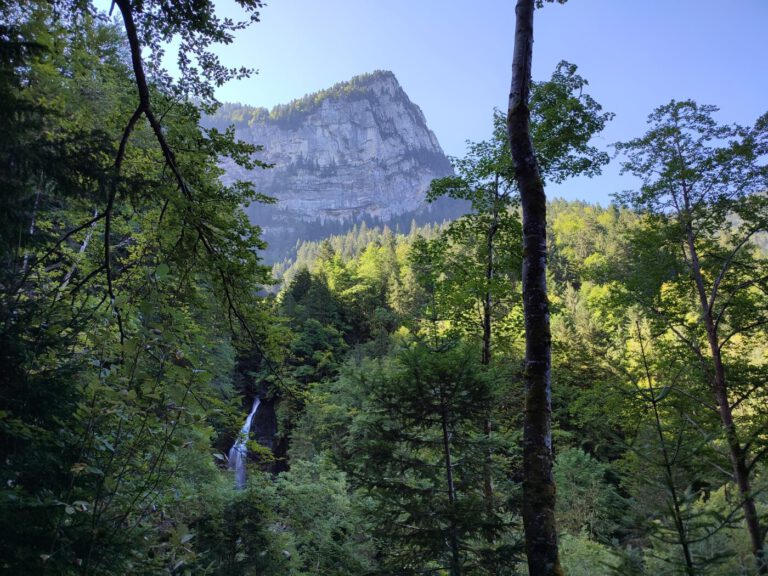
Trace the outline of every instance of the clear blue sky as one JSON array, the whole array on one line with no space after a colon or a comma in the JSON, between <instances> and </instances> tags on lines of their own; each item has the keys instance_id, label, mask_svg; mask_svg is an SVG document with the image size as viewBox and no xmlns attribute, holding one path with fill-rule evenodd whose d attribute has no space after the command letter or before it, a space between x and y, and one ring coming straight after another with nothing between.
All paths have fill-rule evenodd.
<instances>
[{"instance_id":1,"label":"clear blue sky","mask_svg":"<svg viewBox=\"0 0 768 576\"><path fill-rule=\"evenodd\" d=\"M220 99L270 107L374 69L392 70L412 100L419 105L447 154L462 156L465 140L483 140L489 136L493 107L505 108L510 78L514 22L514 0L387 0L272 0L262 11L262 21L241 34L235 43L218 51L227 65L256 67L260 73L247 80L229 84L217 92ZM768 109L768 0L571 0L565 5L551 4L535 13L534 79L546 79L561 59L573 62L590 82L589 93L617 117L597 142L601 145L642 135L649 111L671 99L691 99L720 106L720 121L750 124ZM634 186L633 179L619 177L615 161L600 178L578 180L548 189L548 195L607 203L613 191ZM229 0L221 0L222 13L236 14Z\"/></svg>"}]
</instances>

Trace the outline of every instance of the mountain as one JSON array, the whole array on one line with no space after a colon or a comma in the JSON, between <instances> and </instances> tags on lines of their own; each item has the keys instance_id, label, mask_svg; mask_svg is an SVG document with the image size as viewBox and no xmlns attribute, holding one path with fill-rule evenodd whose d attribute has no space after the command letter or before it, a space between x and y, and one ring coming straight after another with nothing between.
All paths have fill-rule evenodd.
<instances>
[{"instance_id":1,"label":"mountain","mask_svg":"<svg viewBox=\"0 0 768 576\"><path fill-rule=\"evenodd\" d=\"M452 168L419 107L410 100L391 71L375 71L271 109L226 103L212 116L205 119L204 125L221 129L233 124L239 139L264 147L259 159L274 165L270 169L247 172L230 162L224 164L226 180L241 179L253 181L257 191L278 198L273 206L253 205L248 208L249 218L264 229L264 238L271 244L265 258L272 262L290 254L299 240L313 240L347 231L356 223L366 222L369 226L387 222L391 228L407 229L413 219L419 224L453 218L467 211L464 203L447 199L425 206L425 194L432 179L452 174Z\"/></svg>"}]
</instances>

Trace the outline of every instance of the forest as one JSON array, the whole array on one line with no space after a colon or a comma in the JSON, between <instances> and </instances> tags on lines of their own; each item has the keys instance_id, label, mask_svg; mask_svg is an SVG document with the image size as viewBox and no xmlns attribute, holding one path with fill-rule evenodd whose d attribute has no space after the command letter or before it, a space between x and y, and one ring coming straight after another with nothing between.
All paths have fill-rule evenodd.
<instances>
[{"instance_id":1,"label":"forest","mask_svg":"<svg viewBox=\"0 0 768 576\"><path fill-rule=\"evenodd\" d=\"M471 212L453 221L404 229L358 224L351 232L299 243L295 257L271 267L261 259L265 244L242 207L275 202L246 182L222 183L222 157L249 169L270 169L258 160L258 147L237 141L233 127L201 128L201 116L216 112L215 87L251 71L227 68L212 50L260 18L261 0L238 0L248 17L241 22L218 16L212 1L114 0L109 15L87 0L0 0L0 574L17 575L624 575L743 576L768 573L768 136L768 112L747 126L718 123L716 106L689 100L662 103L648 115L647 131L606 151L591 143L613 117L595 100L575 65L563 61L544 82L530 79L533 0L519 0L510 109L489 113L489 140L469 144L465 156L451 159L456 175L432 181L427 200L449 197L471 203ZM639 177L639 188L616 193L610 206L545 198L545 186L579 176L597 177L610 161ZM178 41L179 73L164 70L162 57L173 37ZM245 418L260 430L242 436Z\"/></svg>"}]
</instances>

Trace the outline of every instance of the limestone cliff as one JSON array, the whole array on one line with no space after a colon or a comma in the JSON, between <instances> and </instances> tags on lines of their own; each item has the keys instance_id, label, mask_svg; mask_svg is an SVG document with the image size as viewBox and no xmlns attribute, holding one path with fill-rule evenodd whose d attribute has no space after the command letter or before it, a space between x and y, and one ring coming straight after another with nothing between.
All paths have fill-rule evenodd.
<instances>
[{"instance_id":1,"label":"limestone cliff","mask_svg":"<svg viewBox=\"0 0 768 576\"><path fill-rule=\"evenodd\" d=\"M239 139L264 146L259 158L275 167L246 173L231 164L225 164L228 179L247 179L253 181L257 190L278 199L275 206L255 205L249 208L249 217L264 229L265 238L272 246L272 257L279 257L299 239L314 239L330 233L341 232L359 221L397 223L405 217L423 221L456 216L464 206L446 202L425 209L424 199L431 180L452 173L452 168L418 106L412 103L391 72L378 71L363 75L271 110L228 103L204 123L221 128L234 124Z\"/></svg>"}]
</instances>

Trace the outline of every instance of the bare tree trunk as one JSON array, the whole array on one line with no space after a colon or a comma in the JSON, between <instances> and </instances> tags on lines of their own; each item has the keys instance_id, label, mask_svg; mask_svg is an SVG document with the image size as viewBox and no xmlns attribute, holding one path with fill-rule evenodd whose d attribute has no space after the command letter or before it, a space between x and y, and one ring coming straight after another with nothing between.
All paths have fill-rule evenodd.
<instances>
[{"instance_id":1,"label":"bare tree trunk","mask_svg":"<svg viewBox=\"0 0 768 576\"><path fill-rule=\"evenodd\" d=\"M552 471L553 460L551 434L551 340L546 275L546 198L530 133L530 111L528 103L530 91L532 57L534 0L518 0L516 7L516 22L512 77L507 121L511 153L515 166L515 177L520 191L523 220L523 257L522 280L526 340L525 385L525 414L523 448L523 516L526 551L530 576L562 576L563 572L559 562L555 515L555 486Z\"/></svg>"}]
</instances>

